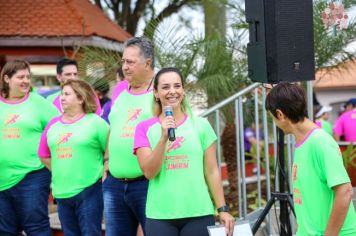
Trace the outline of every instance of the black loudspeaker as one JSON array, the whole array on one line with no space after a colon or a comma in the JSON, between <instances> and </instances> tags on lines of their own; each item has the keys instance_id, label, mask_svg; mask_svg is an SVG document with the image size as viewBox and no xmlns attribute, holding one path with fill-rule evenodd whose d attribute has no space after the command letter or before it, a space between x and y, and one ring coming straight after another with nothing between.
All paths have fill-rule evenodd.
<instances>
[{"instance_id":1,"label":"black loudspeaker","mask_svg":"<svg viewBox=\"0 0 356 236\"><path fill-rule=\"evenodd\" d=\"M245 0L246 16L246 20L249 24L249 42L247 46L248 62L248 73L251 80L256 82L269 83L277 83L283 81L291 82L298 81L314 80L315 70L313 36L313 4L312 0Z\"/></svg>"}]
</instances>

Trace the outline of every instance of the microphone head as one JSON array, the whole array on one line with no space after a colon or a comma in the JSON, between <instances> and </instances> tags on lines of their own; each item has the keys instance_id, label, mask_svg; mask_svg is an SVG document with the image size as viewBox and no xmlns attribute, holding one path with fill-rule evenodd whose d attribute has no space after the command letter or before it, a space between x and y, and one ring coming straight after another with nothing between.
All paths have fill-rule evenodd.
<instances>
[{"instance_id":1,"label":"microphone head","mask_svg":"<svg viewBox=\"0 0 356 236\"><path fill-rule=\"evenodd\" d=\"M167 112L173 112L172 106L164 106L163 111L164 109L165 114Z\"/></svg>"},{"instance_id":2,"label":"microphone head","mask_svg":"<svg viewBox=\"0 0 356 236\"><path fill-rule=\"evenodd\" d=\"M173 116L173 111L172 106L164 106L164 108L163 108L165 116Z\"/></svg>"}]
</instances>

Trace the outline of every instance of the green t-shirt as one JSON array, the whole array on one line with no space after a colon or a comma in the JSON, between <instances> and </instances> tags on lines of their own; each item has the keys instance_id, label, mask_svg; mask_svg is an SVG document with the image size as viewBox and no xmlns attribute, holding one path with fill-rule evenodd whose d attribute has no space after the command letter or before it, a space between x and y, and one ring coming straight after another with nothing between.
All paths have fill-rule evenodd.
<instances>
[{"instance_id":1,"label":"green t-shirt","mask_svg":"<svg viewBox=\"0 0 356 236\"><path fill-rule=\"evenodd\" d=\"M332 209L334 198L334 193L332 189L334 186L350 182L350 180L344 167L339 147L332 137L320 129L314 129L307 137L303 143L297 145L295 152L295 156L293 166L293 192L294 204L298 226L297 236L315 236L323 235L327 225ZM351 203L344 224L339 235L356 235L356 216L353 204Z\"/></svg>"},{"instance_id":2,"label":"green t-shirt","mask_svg":"<svg viewBox=\"0 0 356 236\"><path fill-rule=\"evenodd\" d=\"M190 217L195 217L214 214L214 208L205 179L204 172L204 151L216 141L216 136L212 128L206 119L200 117L193 120L188 118L176 128L175 132L176 140L167 144L164 161L160 171L154 178L149 181L146 208L146 217L153 219L174 219ZM161 124L156 116L139 124L136 129L134 150L141 147L150 147L154 149L161 136Z\"/></svg>"},{"instance_id":3,"label":"green t-shirt","mask_svg":"<svg viewBox=\"0 0 356 236\"><path fill-rule=\"evenodd\" d=\"M37 154L37 150L41 134L50 120L54 117L59 114L53 105L37 94L31 92L19 101L13 102L0 97L0 128L1 132L0 151L0 191L8 189L12 187L22 180L26 174L32 171L40 169L44 167L41 162Z\"/></svg>"},{"instance_id":4,"label":"green t-shirt","mask_svg":"<svg viewBox=\"0 0 356 236\"><path fill-rule=\"evenodd\" d=\"M321 121L322 125L322 129L328 133L328 134L333 135L333 130L331 129L333 129L332 125L327 121L323 120Z\"/></svg>"},{"instance_id":5,"label":"green t-shirt","mask_svg":"<svg viewBox=\"0 0 356 236\"><path fill-rule=\"evenodd\" d=\"M107 135L109 128L105 121L95 114L91 113L85 115L76 121L69 123L65 123L59 116L51 121L42 135L38 153L41 158L51 158L52 180L52 193L55 198L67 198L72 197L78 194L88 187L92 185L101 178L103 170L103 153L105 152Z\"/></svg>"},{"instance_id":6,"label":"green t-shirt","mask_svg":"<svg viewBox=\"0 0 356 236\"><path fill-rule=\"evenodd\" d=\"M132 152L134 134L136 126L138 123L152 116L153 90L139 94L131 94L127 87L127 82L124 81L120 83L123 87L117 97L113 98L111 111L109 115L110 127L110 135L108 143L109 157L109 170L112 175L117 178L134 178L143 175L142 171L139 166L138 160Z\"/></svg>"}]
</instances>

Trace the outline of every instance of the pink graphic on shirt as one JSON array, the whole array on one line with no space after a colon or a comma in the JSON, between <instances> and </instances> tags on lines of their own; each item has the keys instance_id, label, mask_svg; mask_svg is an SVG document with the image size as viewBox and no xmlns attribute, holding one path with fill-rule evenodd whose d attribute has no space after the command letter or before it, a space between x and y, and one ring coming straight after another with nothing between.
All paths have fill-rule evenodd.
<instances>
[{"instance_id":1,"label":"pink graphic on shirt","mask_svg":"<svg viewBox=\"0 0 356 236\"><path fill-rule=\"evenodd\" d=\"M19 115L17 114L9 114L5 120L5 125L8 125L16 123L16 122L19 117Z\"/></svg>"},{"instance_id":2,"label":"pink graphic on shirt","mask_svg":"<svg viewBox=\"0 0 356 236\"><path fill-rule=\"evenodd\" d=\"M128 117L127 122L136 120L137 119L138 119L142 112L142 109L140 108L136 109L132 109L128 111Z\"/></svg>"},{"instance_id":3,"label":"pink graphic on shirt","mask_svg":"<svg viewBox=\"0 0 356 236\"><path fill-rule=\"evenodd\" d=\"M172 142L170 142L166 151L168 154L170 151L171 150L175 150L181 147L183 142L185 141L184 137L176 137L176 140Z\"/></svg>"},{"instance_id":4,"label":"pink graphic on shirt","mask_svg":"<svg viewBox=\"0 0 356 236\"><path fill-rule=\"evenodd\" d=\"M57 142L58 147L56 148L57 156L58 159L63 159L72 158L73 156L73 150L71 146L60 147L60 145L68 142L70 137L72 136L72 133L62 133L59 138Z\"/></svg>"},{"instance_id":5,"label":"pink graphic on shirt","mask_svg":"<svg viewBox=\"0 0 356 236\"><path fill-rule=\"evenodd\" d=\"M4 126L5 126L2 131L2 138L5 139L20 139L21 137L21 133L20 128L11 126L10 125L14 124L17 122L20 115L16 114L8 114L5 119L4 122Z\"/></svg>"},{"instance_id":6,"label":"pink graphic on shirt","mask_svg":"<svg viewBox=\"0 0 356 236\"><path fill-rule=\"evenodd\" d=\"M293 165L293 172L292 170L293 174L293 181L294 183L297 179L297 172L298 166L297 165Z\"/></svg>"},{"instance_id":7,"label":"pink graphic on shirt","mask_svg":"<svg viewBox=\"0 0 356 236\"><path fill-rule=\"evenodd\" d=\"M302 194L299 188L293 188L293 199L295 204L299 205L303 205L302 202L303 204L302 198Z\"/></svg>"},{"instance_id":8,"label":"pink graphic on shirt","mask_svg":"<svg viewBox=\"0 0 356 236\"><path fill-rule=\"evenodd\" d=\"M57 142L58 147L60 145L68 142L70 137L72 136L72 133L65 133L61 134Z\"/></svg>"}]
</instances>

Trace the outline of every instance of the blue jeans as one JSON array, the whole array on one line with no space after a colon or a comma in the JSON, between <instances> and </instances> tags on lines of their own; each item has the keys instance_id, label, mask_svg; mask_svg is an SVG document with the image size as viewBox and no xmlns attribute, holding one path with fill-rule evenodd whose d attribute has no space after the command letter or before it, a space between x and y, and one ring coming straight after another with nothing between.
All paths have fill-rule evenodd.
<instances>
[{"instance_id":1,"label":"blue jeans","mask_svg":"<svg viewBox=\"0 0 356 236\"><path fill-rule=\"evenodd\" d=\"M0 191L0 235L14 235L18 236L22 229L29 236L47 236L51 235L48 213L48 200L50 189L51 173L45 168L28 173L18 184L6 190Z\"/></svg>"},{"instance_id":2,"label":"blue jeans","mask_svg":"<svg viewBox=\"0 0 356 236\"><path fill-rule=\"evenodd\" d=\"M101 178L99 181L92 185L88 187L78 194L72 197L68 198L57 199L59 217L64 235L69 236L76 236L80 235L91 236L101 236L101 226L103 211L102 182L101 184Z\"/></svg>"},{"instance_id":3,"label":"blue jeans","mask_svg":"<svg viewBox=\"0 0 356 236\"><path fill-rule=\"evenodd\" d=\"M148 180L146 179L129 182L122 182L112 176L108 173L107 177L103 184L104 212L106 227L106 236L136 236L137 228L139 222L141 225L145 235L145 223L146 219L145 214L146 200L147 196Z\"/></svg>"}]
</instances>

